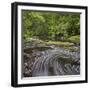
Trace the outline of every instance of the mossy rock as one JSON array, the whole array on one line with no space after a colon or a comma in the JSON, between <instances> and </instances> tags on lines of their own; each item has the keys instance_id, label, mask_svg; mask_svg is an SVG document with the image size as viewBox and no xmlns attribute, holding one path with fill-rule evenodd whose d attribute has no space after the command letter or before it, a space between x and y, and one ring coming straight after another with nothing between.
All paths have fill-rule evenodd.
<instances>
[{"instance_id":1,"label":"mossy rock","mask_svg":"<svg viewBox=\"0 0 90 90\"><path fill-rule=\"evenodd\" d=\"M80 48L76 47L64 47L62 48L72 51L70 52L75 52L80 51Z\"/></svg>"},{"instance_id":2,"label":"mossy rock","mask_svg":"<svg viewBox=\"0 0 90 90\"><path fill-rule=\"evenodd\" d=\"M80 35L75 35L77 36L70 36L72 37L68 38L68 42L69 41L76 44L80 44Z\"/></svg>"}]
</instances>

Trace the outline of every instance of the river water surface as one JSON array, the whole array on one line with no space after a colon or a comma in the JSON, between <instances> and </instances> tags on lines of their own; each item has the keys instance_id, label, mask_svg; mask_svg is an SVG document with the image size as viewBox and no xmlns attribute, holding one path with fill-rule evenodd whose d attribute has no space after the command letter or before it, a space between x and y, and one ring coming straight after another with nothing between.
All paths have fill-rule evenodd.
<instances>
[{"instance_id":1,"label":"river water surface","mask_svg":"<svg viewBox=\"0 0 90 90\"><path fill-rule=\"evenodd\" d=\"M45 76L51 76L66 75L79 75L80 73L80 53L79 51L75 52L73 52L69 50L63 49L65 48L56 47L50 46L52 47L47 48L49 47L43 47L31 48L33 49L29 48L24 51L25 52L24 57L24 65L23 76L26 77L30 77Z\"/></svg>"}]
</instances>

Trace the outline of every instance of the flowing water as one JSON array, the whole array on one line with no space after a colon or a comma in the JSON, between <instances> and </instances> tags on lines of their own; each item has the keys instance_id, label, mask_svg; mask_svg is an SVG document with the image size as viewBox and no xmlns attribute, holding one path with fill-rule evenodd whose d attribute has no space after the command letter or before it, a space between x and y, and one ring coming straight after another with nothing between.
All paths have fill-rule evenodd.
<instances>
[{"instance_id":1,"label":"flowing water","mask_svg":"<svg viewBox=\"0 0 90 90\"><path fill-rule=\"evenodd\" d=\"M26 70L26 65L24 69L24 73L25 75L23 76L30 76L34 77L39 76L49 76L64 75L79 75L80 73L80 53L79 51L75 52L72 52L68 50L62 48L54 47L55 48L44 50L32 50L31 54L32 53L27 62L27 68ZM29 53L31 52L27 52ZM32 62L32 66L31 64Z\"/></svg>"}]
</instances>

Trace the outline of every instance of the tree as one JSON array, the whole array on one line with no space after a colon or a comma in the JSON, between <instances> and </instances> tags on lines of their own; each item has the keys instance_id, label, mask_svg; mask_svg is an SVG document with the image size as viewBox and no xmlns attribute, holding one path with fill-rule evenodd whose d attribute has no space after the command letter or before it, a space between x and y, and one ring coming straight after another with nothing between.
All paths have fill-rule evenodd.
<instances>
[{"instance_id":1,"label":"tree","mask_svg":"<svg viewBox=\"0 0 90 90\"><path fill-rule=\"evenodd\" d=\"M45 39L48 40L46 39L53 40L60 40L60 38L64 37L66 39L69 37L76 35L79 35L80 33L80 14L65 13L55 12L37 12L33 11L23 10L22 13L22 18L23 34L24 40L27 41L29 37L30 38L34 36L38 36L40 39L45 40Z\"/></svg>"}]
</instances>

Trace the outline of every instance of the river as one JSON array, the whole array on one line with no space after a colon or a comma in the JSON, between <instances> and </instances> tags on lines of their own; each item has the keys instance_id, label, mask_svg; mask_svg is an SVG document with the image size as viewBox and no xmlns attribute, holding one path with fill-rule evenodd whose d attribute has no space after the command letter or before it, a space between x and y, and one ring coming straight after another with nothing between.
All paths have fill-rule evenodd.
<instances>
[{"instance_id":1,"label":"river","mask_svg":"<svg viewBox=\"0 0 90 90\"><path fill-rule=\"evenodd\" d=\"M49 47L41 47L29 48L24 51L25 52L24 55L24 62L23 66L24 64L23 75L25 77L30 77L45 76L51 76L66 75L79 75L80 73L80 52L78 51L74 52L74 51L67 50L63 48L51 46Z\"/></svg>"}]
</instances>

